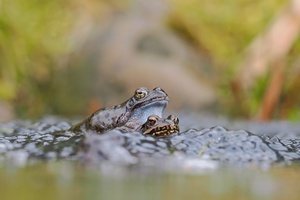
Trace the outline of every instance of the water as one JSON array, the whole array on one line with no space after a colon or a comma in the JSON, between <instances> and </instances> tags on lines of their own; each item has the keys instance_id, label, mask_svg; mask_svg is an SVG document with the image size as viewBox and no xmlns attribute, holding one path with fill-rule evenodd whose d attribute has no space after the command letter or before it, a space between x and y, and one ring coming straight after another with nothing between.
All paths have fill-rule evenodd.
<instances>
[{"instance_id":1,"label":"water","mask_svg":"<svg viewBox=\"0 0 300 200\"><path fill-rule=\"evenodd\" d=\"M146 137L137 133L123 134L116 133L88 139L89 144L98 144L85 153L85 160L72 156L79 144L76 137L70 139L64 137L54 138L49 132L66 129L71 125L57 118L50 118L36 122L16 121L0 125L0 187L1 199L32 200L75 199L164 199L223 199L300 199L299 183L300 185L299 142L300 125L283 122L263 124L252 122L231 122L214 118L208 121L207 117L203 119L191 115L180 117L182 131L193 127L200 131L191 130L183 135L174 136L169 139L155 140L151 137ZM238 128L251 131L258 135L267 134L286 139L281 141L276 137L265 137L265 142L287 158L292 158L294 154L297 161L276 162L278 155L274 155L271 148L254 149L251 145L255 143L260 144L262 139ZM295 151L286 150L286 146L295 145ZM220 126L210 129L210 126L221 125L234 131L228 131ZM222 160L227 156L231 162L224 164ZM173 153L168 150L170 146L179 153ZM267 158L260 162L263 155ZM92 163L87 162L87 158L91 159ZM247 148L247 142L251 142ZM254 160L258 162L249 162Z\"/></svg>"},{"instance_id":2,"label":"water","mask_svg":"<svg viewBox=\"0 0 300 200\"><path fill-rule=\"evenodd\" d=\"M261 199L265 200L270 199L274 200L279 199L299 199L300 168L296 166L284 167L275 167L268 170L264 170L239 168L235 169L225 168L208 172L195 174L177 173L154 173L144 174L132 172L128 174L120 176L117 174L105 174L101 169L85 167L80 163L62 162L37 163L21 168L0 167L0 187L1 199L9 199L36 200L70 199L74 200L85 199L121 199L142 200L152 199L160 200L203 199Z\"/></svg>"}]
</instances>

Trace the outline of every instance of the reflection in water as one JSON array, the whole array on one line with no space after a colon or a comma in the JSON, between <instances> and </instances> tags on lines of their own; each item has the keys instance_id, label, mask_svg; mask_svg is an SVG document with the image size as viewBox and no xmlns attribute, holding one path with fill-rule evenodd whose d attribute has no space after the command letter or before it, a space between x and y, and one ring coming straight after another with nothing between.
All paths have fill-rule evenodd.
<instances>
[{"instance_id":1,"label":"reflection in water","mask_svg":"<svg viewBox=\"0 0 300 200\"><path fill-rule=\"evenodd\" d=\"M0 185L1 199L18 199L27 200L42 199L46 200L61 199L138 199L173 199L171 200L187 199L227 199L299 199L299 194L300 167L272 168L266 171L262 170L245 168L231 169L225 168L204 174L194 175L179 174L156 172L148 173L136 173L131 170L121 176L112 174L104 174L98 169L85 167L76 163L68 162L48 162L29 165L23 168L13 168L6 166L2 166L0 170Z\"/></svg>"}]
</instances>

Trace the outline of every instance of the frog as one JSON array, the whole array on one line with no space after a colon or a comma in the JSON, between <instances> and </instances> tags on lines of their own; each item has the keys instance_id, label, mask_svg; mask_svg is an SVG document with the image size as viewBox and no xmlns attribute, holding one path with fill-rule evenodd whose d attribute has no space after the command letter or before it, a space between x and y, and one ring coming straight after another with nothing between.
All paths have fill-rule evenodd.
<instances>
[{"instance_id":1,"label":"frog","mask_svg":"<svg viewBox=\"0 0 300 200\"><path fill-rule=\"evenodd\" d=\"M164 110L168 104L169 98L166 92L162 88L157 87L151 90L145 87L138 87L135 91L133 96L126 101L118 105L103 108L99 109L92 114L87 118L79 123L72 126L68 131L75 132L83 132L89 130L93 131L100 134L105 132L109 130L115 129L119 127L123 127L128 130L135 131L139 129L147 120L150 115L155 115L161 117Z\"/></svg>"},{"instance_id":2,"label":"frog","mask_svg":"<svg viewBox=\"0 0 300 200\"><path fill-rule=\"evenodd\" d=\"M141 126L139 131L143 133L145 135L150 135L156 137L162 137L167 136L174 133L178 133L180 132L179 125L179 119L178 117L174 115L170 115L166 118L161 118L160 116L154 115L150 115L145 123Z\"/></svg>"}]
</instances>

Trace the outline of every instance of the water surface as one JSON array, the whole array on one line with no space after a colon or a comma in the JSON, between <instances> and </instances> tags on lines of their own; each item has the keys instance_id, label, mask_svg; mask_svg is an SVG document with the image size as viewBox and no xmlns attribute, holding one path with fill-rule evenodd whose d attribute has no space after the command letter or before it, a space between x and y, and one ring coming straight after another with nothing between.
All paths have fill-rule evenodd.
<instances>
[{"instance_id":1,"label":"water surface","mask_svg":"<svg viewBox=\"0 0 300 200\"><path fill-rule=\"evenodd\" d=\"M136 173L129 169L127 174L115 172L106 173L96 167L86 167L81 164L68 161L62 161L60 162L36 163L19 168L6 166L2 165L0 169L0 185L1 199L43 200L64 199L130 199L135 200L146 199L170 199L174 200L185 199L270 199L299 199L300 166L278 167L273 167L267 170L246 168L236 168L234 169L226 168L194 174L153 172L149 173Z\"/></svg>"}]
</instances>

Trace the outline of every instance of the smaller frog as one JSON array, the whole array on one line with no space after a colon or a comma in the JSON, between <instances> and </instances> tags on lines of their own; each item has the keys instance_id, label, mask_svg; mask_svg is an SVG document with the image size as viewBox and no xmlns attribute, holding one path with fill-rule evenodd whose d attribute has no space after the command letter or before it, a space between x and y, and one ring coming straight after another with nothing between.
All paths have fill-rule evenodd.
<instances>
[{"instance_id":1,"label":"smaller frog","mask_svg":"<svg viewBox=\"0 0 300 200\"><path fill-rule=\"evenodd\" d=\"M179 126L179 118L174 115L169 115L167 118L167 119L159 117L160 116L154 115L150 115L148 118L146 123L141 126L140 132L141 132L145 135L151 135L157 137L161 137L169 135L174 133L178 133L180 131Z\"/></svg>"}]
</instances>

